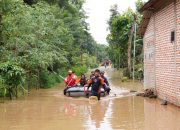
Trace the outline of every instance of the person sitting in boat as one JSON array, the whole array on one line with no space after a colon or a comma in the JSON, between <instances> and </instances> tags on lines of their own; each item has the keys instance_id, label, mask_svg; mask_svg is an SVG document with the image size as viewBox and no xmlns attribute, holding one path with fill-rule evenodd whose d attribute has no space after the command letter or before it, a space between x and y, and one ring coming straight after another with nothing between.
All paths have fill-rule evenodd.
<instances>
[{"instance_id":1,"label":"person sitting in boat","mask_svg":"<svg viewBox=\"0 0 180 130\"><path fill-rule=\"evenodd\" d=\"M95 71L91 71L90 78L90 79L94 77L95 75Z\"/></svg>"},{"instance_id":2,"label":"person sitting in boat","mask_svg":"<svg viewBox=\"0 0 180 130\"><path fill-rule=\"evenodd\" d=\"M103 87L105 91L105 93L106 91L109 96L109 94L111 89L110 89L108 80L107 79L104 75L106 73L104 71L100 71L102 72L100 73L102 78L104 79L104 83L105 83L103 86Z\"/></svg>"},{"instance_id":3,"label":"person sitting in boat","mask_svg":"<svg viewBox=\"0 0 180 130\"><path fill-rule=\"evenodd\" d=\"M83 86L87 84L87 80L85 75L83 74L82 74L80 79L79 82L81 86Z\"/></svg>"},{"instance_id":4,"label":"person sitting in boat","mask_svg":"<svg viewBox=\"0 0 180 130\"><path fill-rule=\"evenodd\" d=\"M92 77L87 85L85 85L85 88L87 86L88 87L87 90L87 92L90 86L92 87L91 90L90 96L97 96L98 100L100 100L100 94L101 86L105 85L104 84L104 82L103 77L102 79L100 75L100 71L101 70L97 69L96 68L94 77Z\"/></svg>"},{"instance_id":5,"label":"person sitting in boat","mask_svg":"<svg viewBox=\"0 0 180 130\"><path fill-rule=\"evenodd\" d=\"M70 70L67 72L69 73L67 77L66 77L64 81L65 83L64 95L66 95L66 92L68 88L72 87L77 85L77 76Z\"/></svg>"}]
</instances>

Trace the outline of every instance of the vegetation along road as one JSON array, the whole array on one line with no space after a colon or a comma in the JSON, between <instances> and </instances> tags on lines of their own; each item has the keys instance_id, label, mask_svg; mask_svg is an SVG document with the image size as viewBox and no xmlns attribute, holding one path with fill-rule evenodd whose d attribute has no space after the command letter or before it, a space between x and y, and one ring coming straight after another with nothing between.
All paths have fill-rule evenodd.
<instances>
[{"instance_id":1,"label":"vegetation along road","mask_svg":"<svg viewBox=\"0 0 180 130\"><path fill-rule=\"evenodd\" d=\"M107 36L108 45L103 43L97 43L90 32L89 22L87 23L87 15L83 7L86 1L82 0L0 0L0 130L78 130L94 130L98 129L117 130L121 129L124 130L150 130L152 129L159 130L163 129L168 130L180 130L180 109L170 104L167 106L161 106L159 100L140 97L135 96L134 92L143 90L143 41L137 32L143 15L139 11L144 4L142 0L136 0L136 10L129 8L123 12L119 11L117 5L112 6L110 10L110 17L107 22L109 33ZM87 74L89 79L90 70L93 70L97 68L104 72L110 84L111 91L109 95L94 103L90 102L91 100L85 97L72 98L63 95L64 83L63 84L64 77L68 75L68 70L72 70L78 77L82 74Z\"/></svg>"}]
</instances>

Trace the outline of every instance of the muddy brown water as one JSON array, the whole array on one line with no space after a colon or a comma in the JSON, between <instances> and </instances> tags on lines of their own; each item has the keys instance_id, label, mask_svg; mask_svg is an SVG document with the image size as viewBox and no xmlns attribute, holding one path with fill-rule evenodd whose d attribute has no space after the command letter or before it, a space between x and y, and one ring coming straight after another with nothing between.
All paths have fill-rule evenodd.
<instances>
[{"instance_id":1,"label":"muddy brown water","mask_svg":"<svg viewBox=\"0 0 180 130\"><path fill-rule=\"evenodd\" d=\"M114 76L118 75L110 68L106 71L109 78L113 90L110 96L105 97L95 104L91 104L87 98L72 98L63 96L62 91L62 85L58 85L58 86L51 89L43 90L33 90L29 96L21 99L10 101L5 101L5 103L0 103L0 130L180 130L180 109L170 104L167 106L161 106L159 100L154 99L150 99L139 97L134 96L126 90L129 89L142 90L142 84L138 82L133 83L131 82L125 83L121 83L118 78L111 78Z\"/></svg>"}]
</instances>

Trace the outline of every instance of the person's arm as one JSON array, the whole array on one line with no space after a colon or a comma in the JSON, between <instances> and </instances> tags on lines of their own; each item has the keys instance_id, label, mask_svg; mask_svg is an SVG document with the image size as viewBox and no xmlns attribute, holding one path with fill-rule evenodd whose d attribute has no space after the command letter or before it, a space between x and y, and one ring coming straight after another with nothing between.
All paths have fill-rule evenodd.
<instances>
[{"instance_id":1,"label":"person's arm","mask_svg":"<svg viewBox=\"0 0 180 130\"><path fill-rule=\"evenodd\" d=\"M78 78L74 73L74 77L73 75L72 79L75 83L76 86L79 82Z\"/></svg>"},{"instance_id":2,"label":"person's arm","mask_svg":"<svg viewBox=\"0 0 180 130\"><path fill-rule=\"evenodd\" d=\"M108 82L107 78L105 78L105 82L107 86L109 86L109 82Z\"/></svg>"},{"instance_id":3,"label":"person's arm","mask_svg":"<svg viewBox=\"0 0 180 130\"><path fill-rule=\"evenodd\" d=\"M104 79L100 77L100 79L99 77L101 85L99 87L98 93L101 93L101 87L103 87L105 84Z\"/></svg>"},{"instance_id":4,"label":"person's arm","mask_svg":"<svg viewBox=\"0 0 180 130\"><path fill-rule=\"evenodd\" d=\"M64 82L67 86L67 76L64 80Z\"/></svg>"},{"instance_id":5,"label":"person's arm","mask_svg":"<svg viewBox=\"0 0 180 130\"><path fill-rule=\"evenodd\" d=\"M105 83L103 78L100 78L101 85L104 85Z\"/></svg>"},{"instance_id":6,"label":"person's arm","mask_svg":"<svg viewBox=\"0 0 180 130\"><path fill-rule=\"evenodd\" d=\"M77 84L79 84L81 79L76 78L75 80L77 81L75 82L77 86Z\"/></svg>"},{"instance_id":7,"label":"person's arm","mask_svg":"<svg viewBox=\"0 0 180 130\"><path fill-rule=\"evenodd\" d=\"M85 81L85 84L89 83L88 82L87 78Z\"/></svg>"},{"instance_id":8,"label":"person's arm","mask_svg":"<svg viewBox=\"0 0 180 130\"><path fill-rule=\"evenodd\" d=\"M92 82L91 78L86 85L83 87L89 87L86 89L89 89L90 85L91 87Z\"/></svg>"}]
</instances>

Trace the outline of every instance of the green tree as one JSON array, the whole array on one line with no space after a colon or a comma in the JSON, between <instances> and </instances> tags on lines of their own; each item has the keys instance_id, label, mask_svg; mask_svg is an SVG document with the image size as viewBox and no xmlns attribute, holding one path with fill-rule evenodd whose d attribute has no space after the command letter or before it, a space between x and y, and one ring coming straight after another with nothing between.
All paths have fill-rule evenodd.
<instances>
[{"instance_id":1,"label":"green tree","mask_svg":"<svg viewBox=\"0 0 180 130\"><path fill-rule=\"evenodd\" d=\"M85 12L82 7L85 1L81 0L14 0L0 0L0 54L0 66L9 62L14 64L12 65L24 70L23 75L26 79L24 87L29 89L33 86L37 88L41 87L46 88L53 86L56 83L61 81L58 77L59 74L64 76L66 71L73 68L73 70L79 74L86 72L88 67L97 67L98 63L98 60L102 60L105 55L104 46L98 45L91 35L88 31L88 24L84 21L87 17ZM4 77L1 72L0 77ZM100 54L102 50L104 54Z\"/></svg>"},{"instance_id":2,"label":"green tree","mask_svg":"<svg viewBox=\"0 0 180 130\"><path fill-rule=\"evenodd\" d=\"M132 42L135 41L136 43L136 50L135 54L136 54L135 60L135 64L142 64L142 51L143 47L142 44L142 40L138 35L134 40L135 24L138 26L139 25L141 20L141 16L139 12L138 11L139 9L143 4L141 0L136 1L137 11L135 12L131 9L130 8L124 12L118 13L117 11L117 7L115 6L109 11L111 11L111 15L108 23L109 25L110 34L107 37L108 42L109 44L108 53L111 60L116 68L123 68L125 69L125 73L124 74L130 78L132 77L132 64L133 58L131 58L133 54L133 46ZM137 28L136 32L138 30Z\"/></svg>"},{"instance_id":3,"label":"green tree","mask_svg":"<svg viewBox=\"0 0 180 130\"><path fill-rule=\"evenodd\" d=\"M143 0L137 0L135 4L136 4L136 9L138 13L142 7L145 3Z\"/></svg>"}]
</instances>

